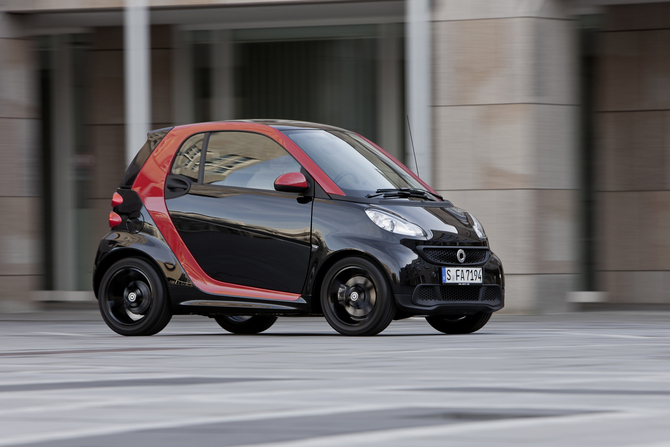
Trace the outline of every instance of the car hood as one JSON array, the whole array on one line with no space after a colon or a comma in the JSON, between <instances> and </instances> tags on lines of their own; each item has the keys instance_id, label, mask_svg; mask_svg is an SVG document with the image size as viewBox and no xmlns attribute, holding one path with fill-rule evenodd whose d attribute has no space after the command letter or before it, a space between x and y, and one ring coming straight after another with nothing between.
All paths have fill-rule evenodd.
<instances>
[{"instance_id":1,"label":"car hood","mask_svg":"<svg viewBox=\"0 0 670 447\"><path fill-rule=\"evenodd\" d=\"M429 242L438 245L488 245L487 239L480 239L473 228L471 219L466 211L444 202L424 202L419 206L414 203L385 202L373 206L377 208L387 210L407 220L420 226L425 230L429 230Z\"/></svg>"}]
</instances>

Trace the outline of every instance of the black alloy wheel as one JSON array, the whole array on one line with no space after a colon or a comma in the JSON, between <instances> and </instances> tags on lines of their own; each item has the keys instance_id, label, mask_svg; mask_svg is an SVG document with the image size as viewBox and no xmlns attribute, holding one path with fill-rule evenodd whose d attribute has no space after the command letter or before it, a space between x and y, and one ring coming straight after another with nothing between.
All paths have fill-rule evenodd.
<instances>
[{"instance_id":1,"label":"black alloy wheel","mask_svg":"<svg viewBox=\"0 0 670 447\"><path fill-rule=\"evenodd\" d=\"M116 262L107 270L102 278L98 294L98 302L103 319L112 330L122 335L131 336L144 336L153 335L161 331L170 321L172 314L163 282L154 268L147 262L138 258L126 258Z\"/></svg>"},{"instance_id":2,"label":"black alloy wheel","mask_svg":"<svg viewBox=\"0 0 670 447\"><path fill-rule=\"evenodd\" d=\"M492 313L481 312L472 315L456 316L432 316L426 317L426 321L435 329L446 334L467 334L475 332L484 327L491 317Z\"/></svg>"},{"instance_id":3,"label":"black alloy wheel","mask_svg":"<svg viewBox=\"0 0 670 447\"><path fill-rule=\"evenodd\" d=\"M322 310L327 321L339 334L354 336L368 336L377 334L384 330L391 322L395 314L396 308L393 296L385 276L376 265L365 259L357 257L353 257L340 260L333 265L325 275L320 294Z\"/></svg>"},{"instance_id":4,"label":"black alloy wheel","mask_svg":"<svg viewBox=\"0 0 670 447\"><path fill-rule=\"evenodd\" d=\"M258 334L268 329L276 322L277 318L276 316L266 316L258 315L256 316L220 316L214 317L215 321L224 329L229 332L236 334Z\"/></svg>"}]
</instances>

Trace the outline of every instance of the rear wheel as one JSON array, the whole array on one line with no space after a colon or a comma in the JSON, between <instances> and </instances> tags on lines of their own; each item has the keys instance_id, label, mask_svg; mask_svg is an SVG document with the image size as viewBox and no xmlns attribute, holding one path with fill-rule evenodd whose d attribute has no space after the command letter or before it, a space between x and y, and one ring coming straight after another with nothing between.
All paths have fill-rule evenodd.
<instances>
[{"instance_id":1,"label":"rear wheel","mask_svg":"<svg viewBox=\"0 0 670 447\"><path fill-rule=\"evenodd\" d=\"M170 321L172 314L163 282L154 268L147 261L137 258L125 258L114 263L105 273L101 281L98 296L99 307L104 321L114 331L122 335L131 336L144 336L153 335L161 331Z\"/></svg>"},{"instance_id":2,"label":"rear wheel","mask_svg":"<svg viewBox=\"0 0 670 447\"><path fill-rule=\"evenodd\" d=\"M386 278L376 265L366 259L355 257L341 260L335 263L325 275L321 288L321 304L325 318L336 331L344 335L357 336L367 336L377 334L385 329L391 323L396 311L395 302Z\"/></svg>"},{"instance_id":3,"label":"rear wheel","mask_svg":"<svg viewBox=\"0 0 670 447\"><path fill-rule=\"evenodd\" d=\"M260 333L268 329L276 322L277 318L276 316L218 316L213 319L224 329L229 332L236 334L255 334Z\"/></svg>"},{"instance_id":4,"label":"rear wheel","mask_svg":"<svg viewBox=\"0 0 670 447\"><path fill-rule=\"evenodd\" d=\"M471 315L459 316L432 316L426 317L427 322L435 329L446 334L466 334L475 332L484 327L491 317L491 313L482 312Z\"/></svg>"}]
</instances>

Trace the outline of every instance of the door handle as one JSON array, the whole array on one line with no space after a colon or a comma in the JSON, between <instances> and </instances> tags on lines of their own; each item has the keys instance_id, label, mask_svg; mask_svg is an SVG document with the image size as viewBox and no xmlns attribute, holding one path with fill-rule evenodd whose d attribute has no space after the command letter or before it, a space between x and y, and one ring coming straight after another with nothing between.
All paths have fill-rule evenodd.
<instances>
[{"instance_id":1,"label":"door handle","mask_svg":"<svg viewBox=\"0 0 670 447\"><path fill-rule=\"evenodd\" d=\"M192 183L190 179L181 175L171 174L167 176L165 186L165 199L174 198L187 194L190 190Z\"/></svg>"}]
</instances>

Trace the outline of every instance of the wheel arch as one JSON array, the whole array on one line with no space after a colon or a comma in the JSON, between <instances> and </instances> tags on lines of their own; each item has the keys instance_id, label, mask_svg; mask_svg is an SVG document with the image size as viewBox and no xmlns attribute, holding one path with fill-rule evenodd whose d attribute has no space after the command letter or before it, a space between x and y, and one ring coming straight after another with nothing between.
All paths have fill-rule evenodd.
<instances>
[{"instance_id":1,"label":"wheel arch","mask_svg":"<svg viewBox=\"0 0 670 447\"><path fill-rule=\"evenodd\" d=\"M98 298L98 292L102 278L108 269L116 262L122 259L133 257L141 258L149 263L155 270L161 279L166 294L169 301L169 291L166 277L163 271L158 264L155 259L143 251L131 248L120 249L114 250L105 256L96 267L93 278L93 285L95 297Z\"/></svg>"},{"instance_id":2,"label":"wheel arch","mask_svg":"<svg viewBox=\"0 0 670 447\"><path fill-rule=\"evenodd\" d=\"M389 269L375 257L364 251L352 249L345 249L333 253L324 260L320 266L316 274L311 288L312 306L312 311L316 313L322 313L320 291L324 279L327 272L334 264L343 259L351 257L356 257L363 258L371 262L380 269L386 280L389 287L389 291L393 294L392 287L392 282L389 275Z\"/></svg>"}]
</instances>

